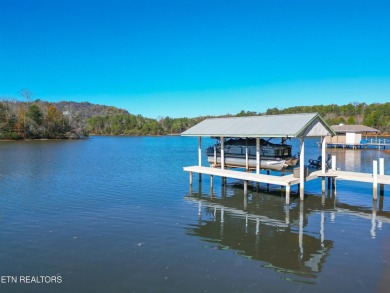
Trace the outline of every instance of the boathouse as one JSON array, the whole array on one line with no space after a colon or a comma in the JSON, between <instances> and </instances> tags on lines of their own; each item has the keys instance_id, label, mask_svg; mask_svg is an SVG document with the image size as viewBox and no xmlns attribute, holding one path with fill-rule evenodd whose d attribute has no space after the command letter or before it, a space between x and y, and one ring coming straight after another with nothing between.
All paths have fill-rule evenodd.
<instances>
[{"instance_id":1,"label":"boathouse","mask_svg":"<svg viewBox=\"0 0 390 293\"><path fill-rule=\"evenodd\" d=\"M362 137L365 135L379 134L380 131L374 128L363 125L348 125L340 124L338 125L331 125L332 128L336 134L335 136L326 136L326 142L327 146L332 147L350 147L354 148L362 146Z\"/></svg>"},{"instance_id":2,"label":"boathouse","mask_svg":"<svg viewBox=\"0 0 390 293\"><path fill-rule=\"evenodd\" d=\"M213 175L218 176L244 180L244 190L246 189L247 181L261 182L263 183L280 185L286 187L286 203L289 203L290 190L290 186L294 184L299 184L300 196L302 201L304 197L304 183L308 178L305 173L305 137L317 137L322 139L322 173L325 173L325 136L333 136L336 134L333 130L318 113L305 113L303 114L269 115L257 116L213 118L209 118L199 123L181 134L183 136L193 136L198 137L198 166L194 166L184 167L184 170L190 172L190 183L192 186L192 172L200 174L199 178L201 181L201 174L206 174L211 176L211 186ZM279 176L260 174L260 138L293 138L300 139L299 174L299 178L294 178L292 174L287 176ZM251 173L239 171L225 170L224 157L224 142L226 138L256 138L256 173ZM202 167L202 137L215 137L220 138L221 143L220 168Z\"/></svg>"}]
</instances>

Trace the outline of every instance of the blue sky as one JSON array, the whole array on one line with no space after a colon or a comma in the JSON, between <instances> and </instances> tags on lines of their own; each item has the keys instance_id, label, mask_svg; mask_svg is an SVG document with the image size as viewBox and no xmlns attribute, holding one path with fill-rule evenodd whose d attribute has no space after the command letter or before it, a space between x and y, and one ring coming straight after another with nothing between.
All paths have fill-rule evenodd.
<instances>
[{"instance_id":1,"label":"blue sky","mask_svg":"<svg viewBox=\"0 0 390 293\"><path fill-rule=\"evenodd\" d=\"M20 90L27 87L34 94L34 98L51 101L70 100L110 105L125 108L131 113L153 118L160 116L183 117L237 113L241 110L263 112L268 108L320 104L359 102L390 102L390 1L276 0L270 1L162 0L122 1L46 0L0 0L0 97L21 99Z\"/></svg>"}]
</instances>

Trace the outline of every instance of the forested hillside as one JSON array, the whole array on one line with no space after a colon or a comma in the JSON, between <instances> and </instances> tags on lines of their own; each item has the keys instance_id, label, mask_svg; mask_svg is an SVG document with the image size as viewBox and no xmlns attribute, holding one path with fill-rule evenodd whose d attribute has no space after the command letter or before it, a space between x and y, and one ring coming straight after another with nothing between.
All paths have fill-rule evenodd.
<instances>
[{"instance_id":1,"label":"forested hillside","mask_svg":"<svg viewBox=\"0 0 390 293\"><path fill-rule=\"evenodd\" d=\"M86 130L84 121L72 118L58 109L54 104L37 100L33 102L16 102L4 101L0 102L0 139L71 139L80 138L88 136L88 132Z\"/></svg>"},{"instance_id":2,"label":"forested hillside","mask_svg":"<svg viewBox=\"0 0 390 293\"><path fill-rule=\"evenodd\" d=\"M228 114L224 116L243 116L284 114L307 113L318 112L326 120L329 125L336 125L341 123L348 124L361 124L379 129L383 133L390 133L390 103L379 104L351 103L346 105L334 105L299 106L282 109L274 108L268 109L265 113L250 111L242 111L235 115ZM87 120L88 129L91 133L116 135L120 134L137 135L145 135L149 134L153 135L174 134L180 133L210 116L191 118L172 118L168 117L157 119L151 119L138 115L131 115L96 116Z\"/></svg>"},{"instance_id":3,"label":"forested hillside","mask_svg":"<svg viewBox=\"0 0 390 293\"><path fill-rule=\"evenodd\" d=\"M113 135L155 135L178 134L207 118L212 116L191 118L173 118L167 117L156 119L146 118L141 115L134 115L125 110L114 107L87 103L66 102L52 103L37 100L32 102L6 101L0 101L0 139L31 139L54 138L78 138L85 137L90 134ZM331 125L340 123L349 124L361 124L379 129L383 133L390 133L390 103L379 104L351 103L346 105L333 105L297 106L283 109L271 108L264 113L251 111L242 111L235 115L228 114L224 116L239 116L285 114L317 112Z\"/></svg>"},{"instance_id":4,"label":"forested hillside","mask_svg":"<svg viewBox=\"0 0 390 293\"><path fill-rule=\"evenodd\" d=\"M329 105L302 106L292 107L281 109L272 108L267 110L265 114L279 114L302 113L317 112L331 125L342 123L347 124L361 124L379 129L383 133L390 133L390 103L385 103L381 104L377 103L373 104L359 103L348 103L350 104L340 106L335 104Z\"/></svg>"}]
</instances>

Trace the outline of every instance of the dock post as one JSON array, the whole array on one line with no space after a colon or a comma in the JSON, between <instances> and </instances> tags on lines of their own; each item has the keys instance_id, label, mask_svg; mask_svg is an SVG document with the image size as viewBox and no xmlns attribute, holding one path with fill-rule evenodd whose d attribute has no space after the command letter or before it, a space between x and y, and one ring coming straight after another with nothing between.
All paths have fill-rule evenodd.
<instances>
[{"instance_id":1,"label":"dock post","mask_svg":"<svg viewBox=\"0 0 390 293\"><path fill-rule=\"evenodd\" d=\"M379 211L383 211L384 201L384 196L380 196L379 201Z\"/></svg>"},{"instance_id":2,"label":"dock post","mask_svg":"<svg viewBox=\"0 0 390 293\"><path fill-rule=\"evenodd\" d=\"M377 200L377 182L378 168L378 164L377 160L374 160L373 163L373 199L376 200Z\"/></svg>"},{"instance_id":3,"label":"dock post","mask_svg":"<svg viewBox=\"0 0 390 293\"><path fill-rule=\"evenodd\" d=\"M260 174L260 139L258 136L256 139L256 174Z\"/></svg>"},{"instance_id":4,"label":"dock post","mask_svg":"<svg viewBox=\"0 0 390 293\"><path fill-rule=\"evenodd\" d=\"M322 156L322 160L321 164L322 174L325 174L326 170L325 161L326 157L325 159L326 153L326 136L324 136L322 142L322 148L321 152Z\"/></svg>"},{"instance_id":5,"label":"dock post","mask_svg":"<svg viewBox=\"0 0 390 293\"><path fill-rule=\"evenodd\" d=\"M201 136L198 136L198 165L201 166L202 166L202 151L201 142L202 140Z\"/></svg>"},{"instance_id":6,"label":"dock post","mask_svg":"<svg viewBox=\"0 0 390 293\"><path fill-rule=\"evenodd\" d=\"M336 170L336 156L332 156L331 168L332 170Z\"/></svg>"},{"instance_id":7,"label":"dock post","mask_svg":"<svg viewBox=\"0 0 390 293\"><path fill-rule=\"evenodd\" d=\"M269 183L267 183L267 192L269 192ZM267 171L267 175L270 175L270 171L268 169Z\"/></svg>"},{"instance_id":8,"label":"dock post","mask_svg":"<svg viewBox=\"0 0 390 293\"><path fill-rule=\"evenodd\" d=\"M214 146L214 166L218 165L217 164L217 155L216 146Z\"/></svg>"},{"instance_id":9,"label":"dock post","mask_svg":"<svg viewBox=\"0 0 390 293\"><path fill-rule=\"evenodd\" d=\"M221 195L223 198L226 197L227 193L226 195L226 186L224 185L223 178L221 178L222 185L221 188Z\"/></svg>"},{"instance_id":10,"label":"dock post","mask_svg":"<svg viewBox=\"0 0 390 293\"><path fill-rule=\"evenodd\" d=\"M191 171L190 170L189 175L190 186L192 186L193 180L193 175Z\"/></svg>"},{"instance_id":11,"label":"dock post","mask_svg":"<svg viewBox=\"0 0 390 293\"><path fill-rule=\"evenodd\" d=\"M379 175L384 175L384 158L380 158L379 161ZM380 184L380 196L384 196L384 184Z\"/></svg>"},{"instance_id":12,"label":"dock post","mask_svg":"<svg viewBox=\"0 0 390 293\"><path fill-rule=\"evenodd\" d=\"M200 173L198 173L199 181L200 183L202 180L202 174Z\"/></svg>"},{"instance_id":13,"label":"dock post","mask_svg":"<svg viewBox=\"0 0 390 293\"><path fill-rule=\"evenodd\" d=\"M325 177L323 177L321 178L322 182L322 192L324 195L325 191L325 184L326 186L325 181Z\"/></svg>"},{"instance_id":14,"label":"dock post","mask_svg":"<svg viewBox=\"0 0 390 293\"><path fill-rule=\"evenodd\" d=\"M303 259L303 234L304 218L303 203L301 200L299 210L299 242L300 254L300 258Z\"/></svg>"},{"instance_id":15,"label":"dock post","mask_svg":"<svg viewBox=\"0 0 390 293\"><path fill-rule=\"evenodd\" d=\"M244 195L246 198L248 191L248 181L246 180L244 180Z\"/></svg>"},{"instance_id":16,"label":"dock post","mask_svg":"<svg viewBox=\"0 0 390 293\"><path fill-rule=\"evenodd\" d=\"M336 194L336 177L333 177L332 180L332 184L333 194Z\"/></svg>"},{"instance_id":17,"label":"dock post","mask_svg":"<svg viewBox=\"0 0 390 293\"><path fill-rule=\"evenodd\" d=\"M288 185L290 184L286 185L286 204L289 205L290 203L290 185Z\"/></svg>"},{"instance_id":18,"label":"dock post","mask_svg":"<svg viewBox=\"0 0 390 293\"><path fill-rule=\"evenodd\" d=\"M249 169L249 158L248 145L247 138L245 139L246 143L245 153L246 167L246 171L250 170Z\"/></svg>"},{"instance_id":19,"label":"dock post","mask_svg":"<svg viewBox=\"0 0 390 293\"><path fill-rule=\"evenodd\" d=\"M210 175L210 191L212 195L213 192L213 175Z\"/></svg>"},{"instance_id":20,"label":"dock post","mask_svg":"<svg viewBox=\"0 0 390 293\"><path fill-rule=\"evenodd\" d=\"M247 193L246 195L244 191L244 210L247 210L248 200L248 198Z\"/></svg>"},{"instance_id":21,"label":"dock post","mask_svg":"<svg viewBox=\"0 0 390 293\"><path fill-rule=\"evenodd\" d=\"M289 206L289 205L285 205L285 221L286 225L289 225L290 223Z\"/></svg>"},{"instance_id":22,"label":"dock post","mask_svg":"<svg viewBox=\"0 0 390 293\"><path fill-rule=\"evenodd\" d=\"M225 155L224 146L224 137L220 137L221 143L221 169L224 169L225 165L225 157L224 153Z\"/></svg>"},{"instance_id":23,"label":"dock post","mask_svg":"<svg viewBox=\"0 0 390 293\"><path fill-rule=\"evenodd\" d=\"M300 191L300 199L303 200L304 198L304 188L305 174L305 170L304 147L304 137L301 137L300 140L300 179L299 189Z\"/></svg>"}]
</instances>

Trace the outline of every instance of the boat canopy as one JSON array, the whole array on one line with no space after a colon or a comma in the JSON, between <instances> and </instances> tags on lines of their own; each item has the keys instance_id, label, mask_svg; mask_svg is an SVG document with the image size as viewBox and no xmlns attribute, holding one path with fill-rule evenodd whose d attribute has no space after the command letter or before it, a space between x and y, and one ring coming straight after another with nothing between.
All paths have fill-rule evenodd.
<instances>
[{"instance_id":1,"label":"boat canopy","mask_svg":"<svg viewBox=\"0 0 390 293\"><path fill-rule=\"evenodd\" d=\"M256 116L234 117L212 118L206 119L182 133L183 136L230 137L289 137L293 138L302 137L323 137L328 135L333 136L337 134L334 131L324 120L318 113L305 113L302 114L268 115Z\"/></svg>"}]
</instances>

